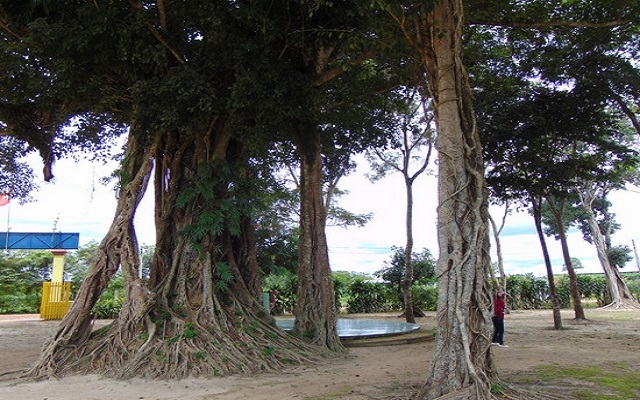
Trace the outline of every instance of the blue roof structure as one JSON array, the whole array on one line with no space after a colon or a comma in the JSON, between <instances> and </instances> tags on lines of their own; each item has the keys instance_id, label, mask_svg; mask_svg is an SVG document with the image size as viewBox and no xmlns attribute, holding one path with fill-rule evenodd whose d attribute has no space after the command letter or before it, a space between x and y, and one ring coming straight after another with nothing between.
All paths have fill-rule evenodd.
<instances>
[{"instance_id":1,"label":"blue roof structure","mask_svg":"<svg viewBox=\"0 0 640 400\"><path fill-rule=\"evenodd\" d=\"M0 232L0 245L7 249L24 249L28 250L45 249L51 250L58 249L78 249L79 243L79 233L74 233L52 232L42 233L4 232Z\"/></svg>"}]
</instances>

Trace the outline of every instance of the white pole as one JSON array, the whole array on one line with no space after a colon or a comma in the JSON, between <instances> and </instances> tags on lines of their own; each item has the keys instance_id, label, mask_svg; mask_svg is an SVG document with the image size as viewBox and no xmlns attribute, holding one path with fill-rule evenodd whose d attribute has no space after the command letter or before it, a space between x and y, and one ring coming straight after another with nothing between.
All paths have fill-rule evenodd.
<instances>
[{"instance_id":1,"label":"white pole","mask_svg":"<svg viewBox=\"0 0 640 400\"><path fill-rule=\"evenodd\" d=\"M635 258L637 267L640 271L640 262L638 256L638 254L635 242L632 238L632 242Z\"/></svg>"},{"instance_id":2,"label":"white pole","mask_svg":"<svg viewBox=\"0 0 640 400\"><path fill-rule=\"evenodd\" d=\"M5 243L5 252L8 252L8 247L10 228L10 215L11 203L10 201L7 205L7 225Z\"/></svg>"}]
</instances>

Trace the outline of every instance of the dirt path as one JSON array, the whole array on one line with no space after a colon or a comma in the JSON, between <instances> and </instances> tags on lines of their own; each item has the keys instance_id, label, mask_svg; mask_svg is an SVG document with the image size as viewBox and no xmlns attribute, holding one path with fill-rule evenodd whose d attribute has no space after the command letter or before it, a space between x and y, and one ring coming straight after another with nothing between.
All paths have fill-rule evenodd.
<instances>
[{"instance_id":1,"label":"dirt path","mask_svg":"<svg viewBox=\"0 0 640 400\"><path fill-rule=\"evenodd\" d=\"M401 345L351 348L347 357L315 366L299 367L277 374L269 374L247 377L231 377L207 379L187 379L179 381L153 381L142 379L115 381L97 376L73 376L41 382L25 382L18 379L19 371L27 369L37 358L44 340L55 331L58 322L0 317L0 399L23 400L135 400L167 400L171 399L194 400L218 399L223 400L341 399L352 400L377 399L392 396L398 397L416 390L426 379L433 350L433 341ZM509 348L492 348L501 378L508 382L528 382L525 378L532 375L537 365L624 365L631 369L640 370L640 311L605 311L586 310L588 321L577 323L573 321L571 311L563 311L564 330L558 331L552 330L553 323L551 311L516 311L506 316L506 338ZM418 321L426 330L434 327L434 314ZM358 317L398 320L395 315L377 314Z\"/></svg>"}]
</instances>

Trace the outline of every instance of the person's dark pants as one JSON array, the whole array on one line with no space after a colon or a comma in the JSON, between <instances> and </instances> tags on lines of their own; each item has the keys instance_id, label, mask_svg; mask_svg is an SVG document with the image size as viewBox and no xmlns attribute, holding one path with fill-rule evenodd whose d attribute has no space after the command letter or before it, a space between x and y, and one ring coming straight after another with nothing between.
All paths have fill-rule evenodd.
<instances>
[{"instance_id":1,"label":"person's dark pants","mask_svg":"<svg viewBox=\"0 0 640 400\"><path fill-rule=\"evenodd\" d=\"M505 319L494 316L493 315L492 319L494 327L494 331L492 341L492 343L497 343L501 345L505 344L504 343L504 320Z\"/></svg>"}]
</instances>

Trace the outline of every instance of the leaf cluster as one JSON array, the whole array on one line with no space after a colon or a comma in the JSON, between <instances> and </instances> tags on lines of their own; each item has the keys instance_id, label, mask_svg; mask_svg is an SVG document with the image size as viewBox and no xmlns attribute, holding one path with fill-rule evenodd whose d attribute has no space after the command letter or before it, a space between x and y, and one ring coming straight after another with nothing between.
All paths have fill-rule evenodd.
<instances>
[{"instance_id":1,"label":"leaf cluster","mask_svg":"<svg viewBox=\"0 0 640 400\"><path fill-rule=\"evenodd\" d=\"M406 268L405 248L393 246L391 250L393 253L390 261L384 263L384 267L373 274L384 281L392 284L401 286L404 278L404 272ZM423 280L429 280L435 277L435 268L436 260L428 249L424 249L419 253L412 253L411 258L412 267L414 272L412 282Z\"/></svg>"}]
</instances>

